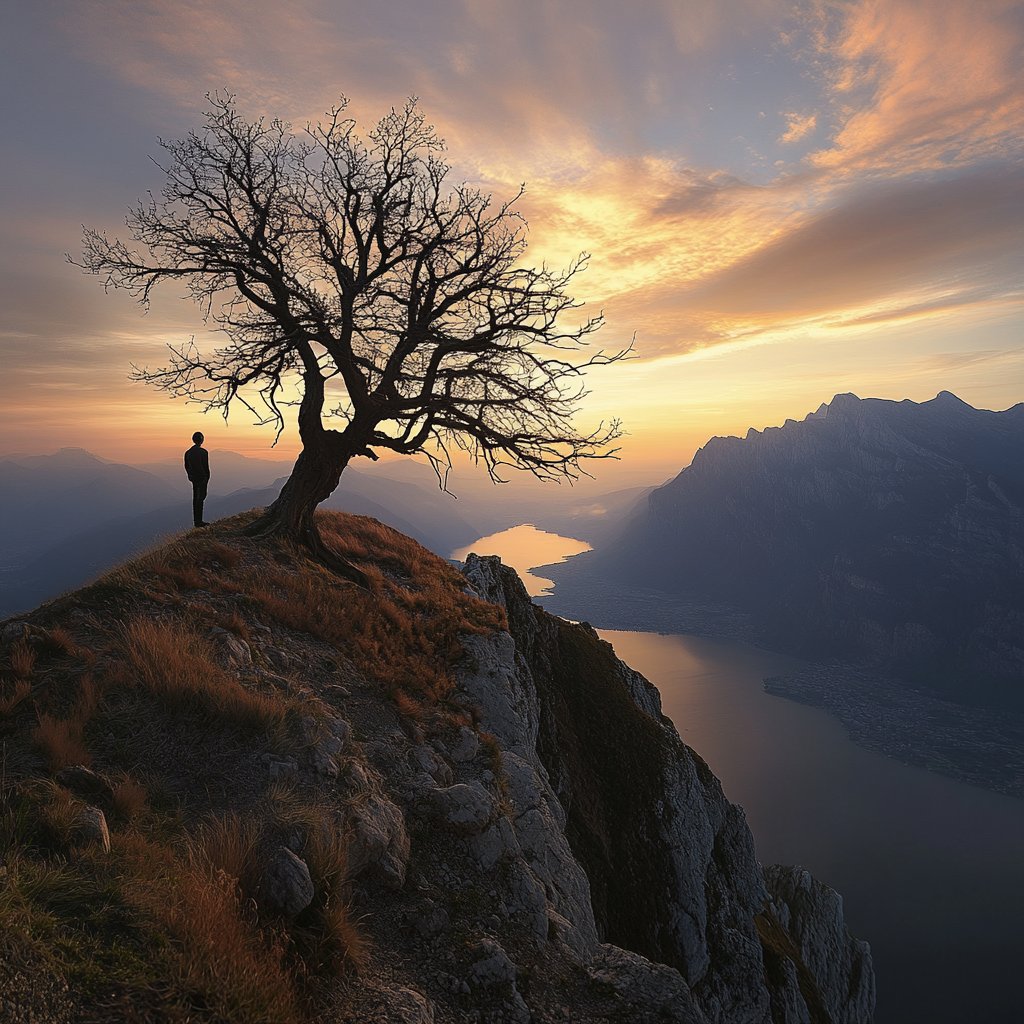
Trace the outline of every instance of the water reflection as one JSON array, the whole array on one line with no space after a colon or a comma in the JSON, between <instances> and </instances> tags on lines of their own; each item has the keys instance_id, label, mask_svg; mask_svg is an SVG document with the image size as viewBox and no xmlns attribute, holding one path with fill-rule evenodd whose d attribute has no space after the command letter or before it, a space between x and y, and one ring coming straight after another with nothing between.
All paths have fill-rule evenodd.
<instances>
[{"instance_id":1,"label":"water reflection","mask_svg":"<svg viewBox=\"0 0 1024 1024\"><path fill-rule=\"evenodd\" d=\"M877 1024L1013 1024L1024 1019L1024 992L1017 981L1024 953L1024 801L982 790L866 750L849 741L840 722L826 713L763 693L762 677L791 671L799 662L741 644L705 638L600 630L621 658L660 687L665 710L685 741L699 752L722 781L727 796L744 807L761 863L799 863L843 894L847 920L855 934L871 942L878 978Z\"/></svg>"},{"instance_id":2,"label":"water reflection","mask_svg":"<svg viewBox=\"0 0 1024 1024\"><path fill-rule=\"evenodd\" d=\"M531 598L549 593L554 586L554 581L531 574L530 568L562 562L572 555L591 550L591 544L540 530L531 524L524 524L483 538L453 552L450 557L463 562L471 551L479 555L499 555L504 564L513 567L521 577Z\"/></svg>"}]
</instances>

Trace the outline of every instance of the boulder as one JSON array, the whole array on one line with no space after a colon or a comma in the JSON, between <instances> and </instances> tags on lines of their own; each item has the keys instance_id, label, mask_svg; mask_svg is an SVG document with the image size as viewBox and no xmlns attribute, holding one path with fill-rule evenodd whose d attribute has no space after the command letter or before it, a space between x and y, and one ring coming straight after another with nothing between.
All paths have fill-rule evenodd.
<instances>
[{"instance_id":1,"label":"boulder","mask_svg":"<svg viewBox=\"0 0 1024 1024\"><path fill-rule=\"evenodd\" d=\"M442 826L454 834L466 836L478 835L485 830L494 814L494 799L478 781L467 784L458 784L433 791L432 796Z\"/></svg>"},{"instance_id":2,"label":"boulder","mask_svg":"<svg viewBox=\"0 0 1024 1024\"><path fill-rule=\"evenodd\" d=\"M497 942L486 938L479 944L478 951L482 955L469 969L469 978L471 983L485 988L496 986L514 984L517 974L516 966Z\"/></svg>"},{"instance_id":3,"label":"boulder","mask_svg":"<svg viewBox=\"0 0 1024 1024\"><path fill-rule=\"evenodd\" d=\"M307 864L285 846L280 846L271 855L264 878L261 894L264 903L271 911L289 919L294 918L312 902L315 892Z\"/></svg>"},{"instance_id":4,"label":"boulder","mask_svg":"<svg viewBox=\"0 0 1024 1024\"><path fill-rule=\"evenodd\" d=\"M452 784L454 778L451 768L444 759L424 744L420 744L412 748L409 755L409 763L415 772L428 775L437 784L441 786L448 786Z\"/></svg>"},{"instance_id":5,"label":"boulder","mask_svg":"<svg viewBox=\"0 0 1024 1024\"><path fill-rule=\"evenodd\" d=\"M86 842L99 844L105 852L109 852L110 848L109 832L104 812L99 808L92 806L87 806L82 810L79 825L79 831L82 839Z\"/></svg>"},{"instance_id":6,"label":"boulder","mask_svg":"<svg viewBox=\"0 0 1024 1024\"><path fill-rule=\"evenodd\" d=\"M3 629L2 635L3 643L9 645L25 639L29 636L30 630L28 623L21 621L15 621L7 624Z\"/></svg>"},{"instance_id":7,"label":"boulder","mask_svg":"<svg viewBox=\"0 0 1024 1024\"><path fill-rule=\"evenodd\" d=\"M371 867L389 887L397 889L404 885L410 850L410 846L402 812L393 802L373 793L366 802L354 808L350 822L349 867L353 878Z\"/></svg>"},{"instance_id":8,"label":"boulder","mask_svg":"<svg viewBox=\"0 0 1024 1024\"><path fill-rule=\"evenodd\" d=\"M451 760L460 763L472 761L477 755L479 748L479 740L477 734L469 727L461 726L457 737L449 747Z\"/></svg>"}]
</instances>

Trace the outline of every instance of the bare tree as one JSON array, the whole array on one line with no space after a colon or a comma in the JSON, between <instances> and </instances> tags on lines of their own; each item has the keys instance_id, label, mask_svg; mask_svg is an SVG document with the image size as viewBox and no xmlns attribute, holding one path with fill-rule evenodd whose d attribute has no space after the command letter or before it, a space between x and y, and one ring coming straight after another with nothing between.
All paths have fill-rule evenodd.
<instances>
[{"instance_id":1,"label":"bare tree","mask_svg":"<svg viewBox=\"0 0 1024 1024\"><path fill-rule=\"evenodd\" d=\"M483 462L496 481L503 465L531 471L540 478L577 477L582 459L610 457L609 445L622 434L617 420L583 435L571 425L586 367L617 361L625 352L571 358L602 321L600 316L566 328L565 315L578 306L565 289L587 261L586 253L562 273L520 265L526 245L524 223L510 201L495 205L490 197L464 184L446 188L442 143L413 101L384 117L362 141L342 102L323 122L297 133L280 120L247 122L229 97L216 96L203 129L180 141L159 142L168 155L162 195L130 209L126 224L141 251L87 228L81 265L110 287L127 289L146 307L155 284L179 279L227 343L204 355L193 343L172 350L168 367L133 369L133 378L225 413L236 400L282 431L286 406L296 403L302 450L280 495L255 525L259 534L287 533L333 564L314 523L314 509L336 489L343 471L353 456L377 457L373 448L428 455L442 479L454 446Z\"/></svg>"}]
</instances>

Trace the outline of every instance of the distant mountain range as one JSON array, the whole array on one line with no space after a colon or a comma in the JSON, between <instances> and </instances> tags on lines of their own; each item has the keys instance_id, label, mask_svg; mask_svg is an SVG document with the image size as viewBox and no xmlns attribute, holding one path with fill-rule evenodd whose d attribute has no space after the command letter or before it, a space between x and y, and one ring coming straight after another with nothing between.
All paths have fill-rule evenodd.
<instances>
[{"instance_id":1,"label":"distant mountain range","mask_svg":"<svg viewBox=\"0 0 1024 1024\"><path fill-rule=\"evenodd\" d=\"M119 464L77 448L65 448L50 456L0 455L0 618L21 612L68 589L76 587L118 562L191 525L191 490L179 459L133 466ZM459 499L441 491L432 468L408 459L345 469L340 486L323 507L371 516L413 538L443 557L481 537L526 522L593 542L607 535L647 489L637 488L581 498L570 488L502 487L458 477ZM207 520L219 518L272 503L290 472L292 461L254 459L230 451L211 451L211 495L206 504Z\"/></svg>"},{"instance_id":2,"label":"distant mountain range","mask_svg":"<svg viewBox=\"0 0 1024 1024\"><path fill-rule=\"evenodd\" d=\"M826 708L844 720L853 738L867 746L1002 792L1024 796L1024 403L999 413L975 409L946 391L922 404L839 395L800 422L709 441L681 473L640 501L616 536L590 553L542 570L557 583L547 609L606 628L643 629L732 637L811 660L807 671L765 683L770 692Z\"/></svg>"},{"instance_id":3,"label":"distant mountain range","mask_svg":"<svg viewBox=\"0 0 1024 1024\"><path fill-rule=\"evenodd\" d=\"M733 604L753 615L777 645L807 657L837 656L868 664L961 700L1024 707L1024 403L1000 413L977 410L945 391L922 405L838 395L804 420L737 438L713 438L677 477L652 493L615 541L595 559L609 576Z\"/></svg>"}]
</instances>

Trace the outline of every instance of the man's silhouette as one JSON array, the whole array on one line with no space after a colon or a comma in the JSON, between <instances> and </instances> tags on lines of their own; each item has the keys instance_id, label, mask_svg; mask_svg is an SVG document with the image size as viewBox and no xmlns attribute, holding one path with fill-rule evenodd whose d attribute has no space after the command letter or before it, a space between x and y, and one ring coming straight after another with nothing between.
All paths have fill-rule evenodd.
<instances>
[{"instance_id":1,"label":"man's silhouette","mask_svg":"<svg viewBox=\"0 0 1024 1024\"><path fill-rule=\"evenodd\" d=\"M209 525L203 519L203 505L207 494L207 490L210 477L209 458L208 453L202 446L204 435L198 431L191 436L194 443L184 454L184 465L186 473L193 486L193 508L194 524L196 528Z\"/></svg>"}]
</instances>

